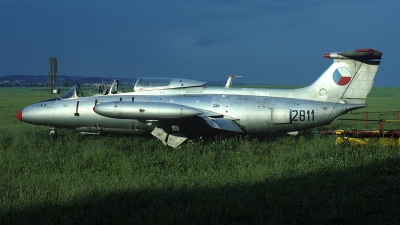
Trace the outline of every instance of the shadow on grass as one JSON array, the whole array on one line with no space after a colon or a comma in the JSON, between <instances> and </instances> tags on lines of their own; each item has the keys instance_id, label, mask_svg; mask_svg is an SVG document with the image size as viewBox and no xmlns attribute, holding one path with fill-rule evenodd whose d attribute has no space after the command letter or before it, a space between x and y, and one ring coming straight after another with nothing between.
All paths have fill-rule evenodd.
<instances>
[{"instance_id":1,"label":"shadow on grass","mask_svg":"<svg viewBox=\"0 0 400 225\"><path fill-rule=\"evenodd\" d=\"M299 177L293 177L277 180L267 180L253 184L239 184L227 186L205 187L200 184L190 188L184 185L178 188L167 190L154 189L135 191L129 190L106 194L100 193L92 193L87 196L76 196L75 200L67 204L51 203L6 211L1 212L1 224L19 223L30 224L165 224L267 224L400 224L400 158L377 162L373 165L364 166L345 171L339 171L333 172L328 170Z\"/></svg>"}]
</instances>

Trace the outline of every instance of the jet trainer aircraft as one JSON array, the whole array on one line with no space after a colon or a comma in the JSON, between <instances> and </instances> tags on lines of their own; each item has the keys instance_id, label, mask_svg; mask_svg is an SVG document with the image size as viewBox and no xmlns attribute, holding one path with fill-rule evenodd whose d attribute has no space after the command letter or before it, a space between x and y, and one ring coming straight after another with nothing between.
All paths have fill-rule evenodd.
<instances>
[{"instance_id":1,"label":"jet trainer aircraft","mask_svg":"<svg viewBox=\"0 0 400 225\"><path fill-rule=\"evenodd\" d=\"M132 134L151 133L165 144L173 147L177 147L186 140L189 133L202 131L206 129L255 134L292 133L302 130L329 124L343 114L356 109L366 107L365 100L372 86L376 72L380 64L382 53L373 49L360 49L352 51L326 54L322 57L333 59L333 64L311 85L303 88L293 89L235 88L228 86L224 87L216 87L206 86L206 82L186 79L172 78L138 78L132 92L126 93L120 93L120 86L117 79L112 85L110 89L101 94L95 96L83 97L80 86L76 85L60 97L36 103L26 107L17 114L17 119L31 124L48 126L52 127L51 134L57 129L62 129L91 134L113 133Z\"/></svg>"}]
</instances>

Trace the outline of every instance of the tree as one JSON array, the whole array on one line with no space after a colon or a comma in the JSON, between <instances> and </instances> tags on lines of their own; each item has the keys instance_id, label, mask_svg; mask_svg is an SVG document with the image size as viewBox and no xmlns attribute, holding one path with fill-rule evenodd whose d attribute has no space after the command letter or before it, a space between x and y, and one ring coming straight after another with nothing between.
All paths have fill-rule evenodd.
<instances>
[{"instance_id":1,"label":"tree","mask_svg":"<svg viewBox=\"0 0 400 225\"><path fill-rule=\"evenodd\" d=\"M58 69L57 60L56 58L51 56L49 59L50 69L48 73L49 77L49 81L51 92L52 94L55 87L55 81L56 83Z\"/></svg>"}]
</instances>

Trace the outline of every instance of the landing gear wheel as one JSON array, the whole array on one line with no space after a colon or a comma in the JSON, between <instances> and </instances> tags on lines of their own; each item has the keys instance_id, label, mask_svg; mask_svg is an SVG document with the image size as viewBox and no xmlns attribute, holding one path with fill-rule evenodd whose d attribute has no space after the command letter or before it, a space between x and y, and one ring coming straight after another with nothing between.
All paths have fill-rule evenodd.
<instances>
[{"instance_id":1,"label":"landing gear wheel","mask_svg":"<svg viewBox=\"0 0 400 225\"><path fill-rule=\"evenodd\" d=\"M56 135L56 133L55 128L51 128L49 135L52 136Z\"/></svg>"}]
</instances>

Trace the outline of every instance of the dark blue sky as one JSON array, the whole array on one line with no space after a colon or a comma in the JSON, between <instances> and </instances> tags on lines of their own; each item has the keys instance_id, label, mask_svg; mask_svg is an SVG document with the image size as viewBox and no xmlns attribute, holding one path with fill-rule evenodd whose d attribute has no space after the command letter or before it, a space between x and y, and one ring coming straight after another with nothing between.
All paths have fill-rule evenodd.
<instances>
[{"instance_id":1,"label":"dark blue sky","mask_svg":"<svg viewBox=\"0 0 400 225\"><path fill-rule=\"evenodd\" d=\"M398 75L400 50L400 0L338 0L334 1L316 0L282 0L278 1L266 0L248 0L244 1L224 0L201 0L197 1L179 0L144 0L98 1L10 0L0 0L0 33L1 53L0 76L15 75L47 75L49 65L48 59L51 55L58 59L59 75L113 77L119 78L126 77L152 76L175 77L203 80L225 81L228 74L241 75L240 82L285 85L309 85L331 64L331 60L322 57L323 53L346 51L361 48L373 48L383 52L383 59L375 81L375 86L400 86L400 79Z\"/></svg>"}]
</instances>

